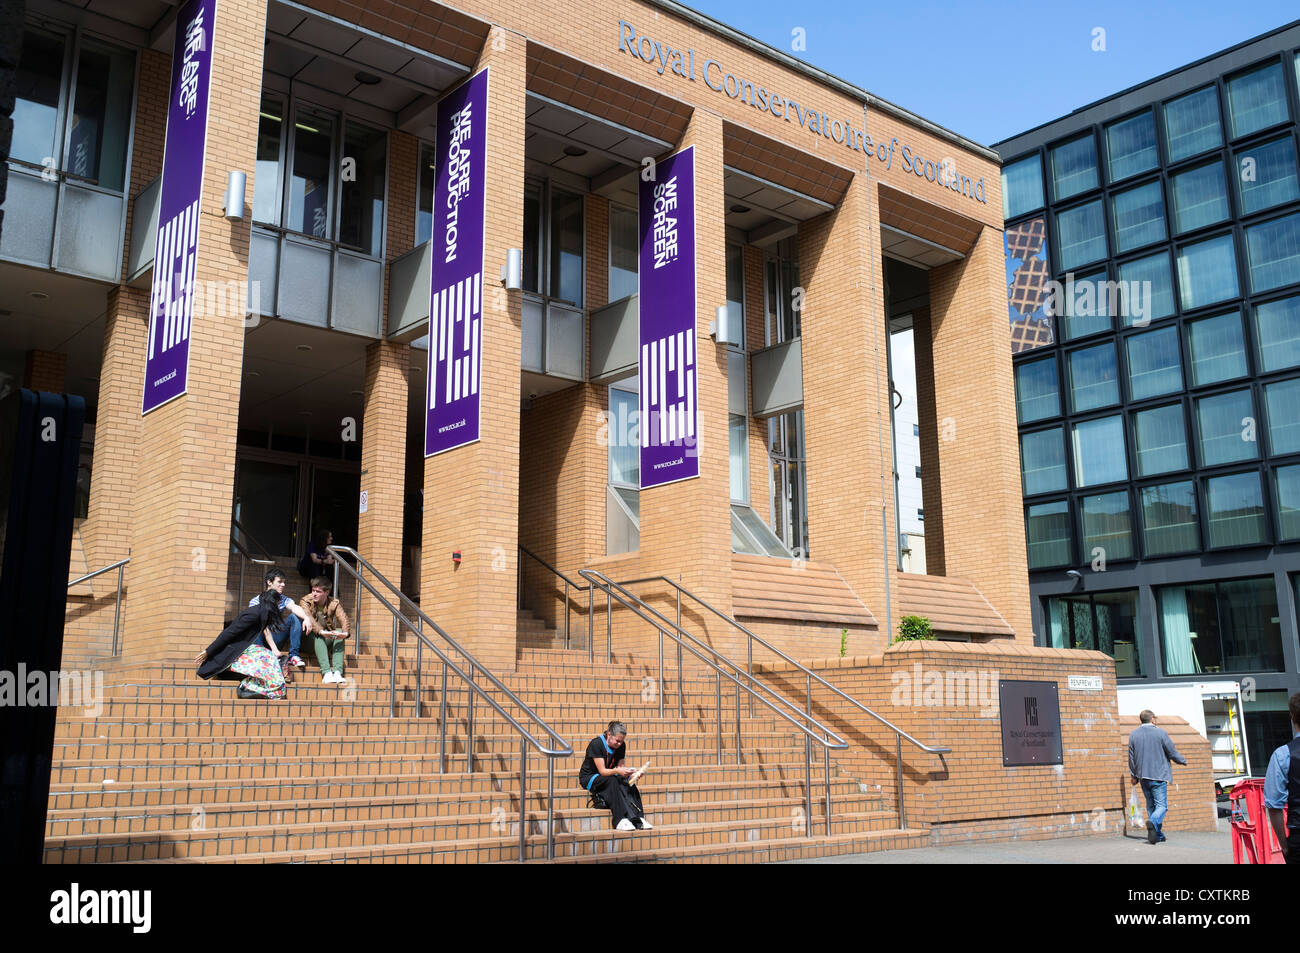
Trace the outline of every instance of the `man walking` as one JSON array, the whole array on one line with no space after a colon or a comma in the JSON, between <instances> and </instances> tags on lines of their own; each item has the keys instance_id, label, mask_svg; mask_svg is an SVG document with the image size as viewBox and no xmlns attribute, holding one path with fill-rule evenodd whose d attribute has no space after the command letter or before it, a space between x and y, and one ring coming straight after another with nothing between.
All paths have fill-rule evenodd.
<instances>
[{"instance_id":1,"label":"man walking","mask_svg":"<svg viewBox=\"0 0 1300 953\"><path fill-rule=\"evenodd\" d=\"M1155 724L1155 714L1150 710L1143 710L1140 715L1141 725L1129 735L1128 757L1132 786L1141 783L1149 816L1146 824L1148 844L1155 844L1167 840L1161 829L1167 811L1167 786L1172 780L1170 761L1186 766L1186 760L1177 750L1168 734Z\"/></svg>"},{"instance_id":2,"label":"man walking","mask_svg":"<svg viewBox=\"0 0 1300 953\"><path fill-rule=\"evenodd\" d=\"M1264 791L1265 803L1273 830L1277 838L1287 864L1300 863L1300 692L1290 696L1288 705L1293 735L1289 744L1280 746L1273 752L1266 771ZM1284 806L1286 810L1285 825L1283 818Z\"/></svg>"}]
</instances>

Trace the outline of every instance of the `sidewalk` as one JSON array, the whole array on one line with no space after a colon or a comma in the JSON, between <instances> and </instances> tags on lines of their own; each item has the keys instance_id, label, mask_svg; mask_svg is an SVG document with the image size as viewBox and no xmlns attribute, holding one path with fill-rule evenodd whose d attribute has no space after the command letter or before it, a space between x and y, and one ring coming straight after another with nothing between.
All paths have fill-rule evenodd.
<instances>
[{"instance_id":1,"label":"sidewalk","mask_svg":"<svg viewBox=\"0 0 1300 953\"><path fill-rule=\"evenodd\" d=\"M791 863L893 864L1232 864L1231 830L1227 819L1220 819L1220 831L1170 834L1168 842L1152 846L1140 839L1111 836L1071 837L1037 841L1007 841L970 843L819 858Z\"/></svg>"}]
</instances>

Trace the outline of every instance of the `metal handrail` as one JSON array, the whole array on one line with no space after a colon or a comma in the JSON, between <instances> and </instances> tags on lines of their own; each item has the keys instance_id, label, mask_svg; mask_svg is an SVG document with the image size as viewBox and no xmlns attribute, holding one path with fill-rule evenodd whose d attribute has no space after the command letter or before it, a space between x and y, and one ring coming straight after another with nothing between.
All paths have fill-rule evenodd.
<instances>
[{"instance_id":1,"label":"metal handrail","mask_svg":"<svg viewBox=\"0 0 1300 953\"><path fill-rule=\"evenodd\" d=\"M573 747L524 702L374 567L352 548L343 546L328 546L327 551L336 556L336 567L341 567L356 578L359 587L363 587L389 611L393 618L390 664L390 717L396 717L396 676L399 632L403 624L416 636L416 670L415 717L421 717L420 686L423 648L427 648L443 662L440 715L439 769L445 772L447 688L448 672L454 672L470 689L467 705L467 748L468 772L474 771L473 732L473 714L474 696L479 695L520 733L520 788L519 815L520 861L525 860L526 838L527 749L530 744L547 759L548 783L547 808L547 858L554 859L554 766L556 758L573 756ZM558 747L548 748L474 681L475 671L480 672L492 685L525 713ZM469 663L468 675L424 634L426 625ZM400 604L413 613L416 620L414 624L361 574L362 568L398 599ZM338 557L347 555L356 561L356 568Z\"/></svg>"},{"instance_id":2,"label":"metal handrail","mask_svg":"<svg viewBox=\"0 0 1300 953\"><path fill-rule=\"evenodd\" d=\"M231 527L230 542L240 556L240 565L238 594L235 608L236 614L244 608L243 596L245 589L245 577L248 564L271 566L276 565L265 549L242 525L237 519L232 518ZM236 534L236 530L241 533L254 545L261 551L264 558L258 558L240 540Z\"/></svg>"},{"instance_id":3,"label":"metal handrail","mask_svg":"<svg viewBox=\"0 0 1300 953\"><path fill-rule=\"evenodd\" d=\"M825 830L829 837L831 830L830 750L847 750L848 742L812 716L811 711L801 711L791 702L767 686L756 683L776 699L801 717L807 725L786 713L740 680L740 667L715 649L703 643L622 586L598 571L583 569L578 574L590 583L593 591L597 587L605 591L608 599L615 599L643 620L655 625L659 632L659 716L663 718L663 635L667 636L715 671L717 708L717 732L719 764L722 756L722 742L721 681L724 676L736 685L736 742L737 764L740 759L740 692L744 691L804 734L806 763L805 796L806 815L810 820L812 811L811 792L812 777L811 748L813 740L822 745L824 754ZM696 647L713 655L735 671L735 675L698 651ZM678 676L679 717L681 712L682 676L679 663ZM607 628L612 629L612 612L607 609ZM812 726L823 732L820 736L808 726ZM812 834L810 822L808 834Z\"/></svg>"},{"instance_id":4,"label":"metal handrail","mask_svg":"<svg viewBox=\"0 0 1300 953\"><path fill-rule=\"evenodd\" d=\"M518 545L519 553L532 559L554 575L563 580L565 587L565 613L564 626L565 648L570 649L570 591L580 592L585 591L590 587L580 585L572 580L549 563L522 545ZM517 607L522 610L524 608L523 601L524 574L521 567L518 573L519 580L518 584Z\"/></svg>"},{"instance_id":5,"label":"metal handrail","mask_svg":"<svg viewBox=\"0 0 1300 953\"><path fill-rule=\"evenodd\" d=\"M131 561L129 556L116 562L72 580L68 584L69 589L76 585L97 577L116 568L118 577L116 591L115 615L113 629L111 655L115 657L119 654L119 637L124 568Z\"/></svg>"}]
</instances>

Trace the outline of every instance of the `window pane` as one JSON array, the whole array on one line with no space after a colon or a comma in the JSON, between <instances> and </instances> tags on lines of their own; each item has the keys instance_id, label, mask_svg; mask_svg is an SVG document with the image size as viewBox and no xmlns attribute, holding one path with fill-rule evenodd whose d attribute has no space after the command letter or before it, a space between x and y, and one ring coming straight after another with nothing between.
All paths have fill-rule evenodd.
<instances>
[{"instance_id":1,"label":"window pane","mask_svg":"<svg viewBox=\"0 0 1300 953\"><path fill-rule=\"evenodd\" d=\"M1237 138L1287 120L1287 103L1281 64L1273 63L1230 79L1226 83L1228 102L1229 123L1232 138Z\"/></svg>"},{"instance_id":2,"label":"window pane","mask_svg":"<svg viewBox=\"0 0 1300 953\"><path fill-rule=\"evenodd\" d=\"M290 189L290 206L287 225L289 229L321 238L329 237L329 191L332 162L333 119L324 115L299 109L295 121L295 142Z\"/></svg>"},{"instance_id":3,"label":"window pane","mask_svg":"<svg viewBox=\"0 0 1300 953\"><path fill-rule=\"evenodd\" d=\"M1055 147L1049 153L1052 173L1054 198L1058 201L1097 187L1098 177L1094 138L1090 133L1082 137Z\"/></svg>"},{"instance_id":4,"label":"window pane","mask_svg":"<svg viewBox=\"0 0 1300 953\"><path fill-rule=\"evenodd\" d=\"M1016 397L1018 422L1025 423L1060 415L1056 362L1054 358L1018 364L1015 370Z\"/></svg>"},{"instance_id":5,"label":"window pane","mask_svg":"<svg viewBox=\"0 0 1300 953\"><path fill-rule=\"evenodd\" d=\"M1107 561L1133 558L1133 550L1128 492L1123 491L1100 495L1081 497L1083 534L1085 555L1090 559L1097 557L1096 549L1101 548Z\"/></svg>"},{"instance_id":6,"label":"window pane","mask_svg":"<svg viewBox=\"0 0 1300 953\"><path fill-rule=\"evenodd\" d=\"M1221 145L1221 135L1217 90L1211 86L1169 102L1164 109L1167 146L1171 163Z\"/></svg>"},{"instance_id":7,"label":"window pane","mask_svg":"<svg viewBox=\"0 0 1300 953\"><path fill-rule=\"evenodd\" d=\"M1073 448L1076 485L1080 488L1124 481L1128 476L1122 418L1117 415L1078 423L1073 427Z\"/></svg>"},{"instance_id":8,"label":"window pane","mask_svg":"<svg viewBox=\"0 0 1300 953\"><path fill-rule=\"evenodd\" d=\"M1169 252L1160 253L1118 265L1118 276L1120 283L1120 312L1124 326L1132 326L1136 323L1159 320L1174 313L1174 299Z\"/></svg>"},{"instance_id":9,"label":"window pane","mask_svg":"<svg viewBox=\"0 0 1300 953\"><path fill-rule=\"evenodd\" d=\"M259 114L257 149L253 194L253 221L273 225L279 225L279 202L282 183L280 161L281 142L284 128L283 117L283 105L278 99L262 98Z\"/></svg>"},{"instance_id":10,"label":"window pane","mask_svg":"<svg viewBox=\"0 0 1300 953\"><path fill-rule=\"evenodd\" d=\"M539 294L542 288L541 275L541 253L542 183L532 179L526 179L524 197L523 274L523 290Z\"/></svg>"},{"instance_id":11,"label":"window pane","mask_svg":"<svg viewBox=\"0 0 1300 953\"><path fill-rule=\"evenodd\" d=\"M737 502L749 502L748 451L748 437L746 419L743 415L731 414L729 420L730 498Z\"/></svg>"},{"instance_id":12,"label":"window pane","mask_svg":"<svg viewBox=\"0 0 1300 953\"><path fill-rule=\"evenodd\" d=\"M1141 635L1141 616L1139 610L1137 589L1098 593L1094 597L1098 649L1114 657L1117 677L1136 676L1142 674L1140 655Z\"/></svg>"},{"instance_id":13,"label":"window pane","mask_svg":"<svg viewBox=\"0 0 1300 953\"><path fill-rule=\"evenodd\" d=\"M1254 226L1246 230L1251 290L1259 292L1292 284L1300 283L1300 214L1294 214L1283 218Z\"/></svg>"},{"instance_id":14,"label":"window pane","mask_svg":"<svg viewBox=\"0 0 1300 953\"><path fill-rule=\"evenodd\" d=\"M582 284L583 276L583 198L552 187L551 198L550 245L550 279L549 296L581 307L583 300Z\"/></svg>"},{"instance_id":15,"label":"window pane","mask_svg":"<svg viewBox=\"0 0 1300 953\"><path fill-rule=\"evenodd\" d=\"M1216 161L1172 176L1172 185L1175 229L1178 234L1225 220L1230 216L1224 180L1222 161Z\"/></svg>"},{"instance_id":16,"label":"window pane","mask_svg":"<svg viewBox=\"0 0 1300 953\"><path fill-rule=\"evenodd\" d=\"M79 57L68 154L65 164L67 171L94 181L103 188L123 191L134 82L134 58L131 53L84 41Z\"/></svg>"},{"instance_id":17,"label":"window pane","mask_svg":"<svg viewBox=\"0 0 1300 953\"><path fill-rule=\"evenodd\" d=\"M1225 581L1219 584L1220 616L1222 623L1223 667L1225 671L1281 671L1283 664L1279 611L1276 586L1272 577L1254 579L1239 579Z\"/></svg>"},{"instance_id":18,"label":"window pane","mask_svg":"<svg viewBox=\"0 0 1300 953\"><path fill-rule=\"evenodd\" d=\"M1196 550L1199 546L1195 487L1191 481L1142 488L1141 492L1145 551L1148 556L1168 555Z\"/></svg>"},{"instance_id":19,"label":"window pane","mask_svg":"<svg viewBox=\"0 0 1300 953\"><path fill-rule=\"evenodd\" d=\"M1202 465L1209 466L1256 458L1258 454L1252 395L1248 389L1199 399L1197 405Z\"/></svg>"},{"instance_id":20,"label":"window pane","mask_svg":"<svg viewBox=\"0 0 1300 953\"><path fill-rule=\"evenodd\" d=\"M1051 647L1084 650L1095 649L1096 637L1090 597L1086 595L1049 598L1048 608L1051 642Z\"/></svg>"},{"instance_id":21,"label":"window pane","mask_svg":"<svg viewBox=\"0 0 1300 953\"><path fill-rule=\"evenodd\" d=\"M1300 295L1258 305L1255 309L1256 332L1259 350L1259 361L1262 372L1270 372L1293 366L1300 365Z\"/></svg>"},{"instance_id":22,"label":"window pane","mask_svg":"<svg viewBox=\"0 0 1300 953\"><path fill-rule=\"evenodd\" d=\"M1166 673L1170 675L1188 675L1221 670L1221 659L1216 589L1213 584L1159 588L1157 592Z\"/></svg>"},{"instance_id":23,"label":"window pane","mask_svg":"<svg viewBox=\"0 0 1300 953\"><path fill-rule=\"evenodd\" d=\"M1026 523L1028 566L1032 569L1068 565L1071 561L1071 534L1067 501L1061 501L1027 507Z\"/></svg>"},{"instance_id":24,"label":"window pane","mask_svg":"<svg viewBox=\"0 0 1300 953\"><path fill-rule=\"evenodd\" d=\"M434 148L427 144L420 145L417 222L416 227L416 246L431 239L433 200L436 169Z\"/></svg>"},{"instance_id":25,"label":"window pane","mask_svg":"<svg viewBox=\"0 0 1300 953\"><path fill-rule=\"evenodd\" d=\"M345 155L355 161L355 181L351 175L341 183L339 242L375 257L381 255L384 226L384 201L385 191L387 136L385 132L348 122L345 126L344 145Z\"/></svg>"},{"instance_id":26,"label":"window pane","mask_svg":"<svg viewBox=\"0 0 1300 953\"><path fill-rule=\"evenodd\" d=\"M1211 547L1254 544L1266 542L1265 519L1258 471L1213 478L1206 481L1208 542Z\"/></svg>"},{"instance_id":27,"label":"window pane","mask_svg":"<svg viewBox=\"0 0 1300 953\"><path fill-rule=\"evenodd\" d=\"M1192 386L1200 386L1243 376L1248 372L1240 316L1237 311L1227 314L1195 321L1187 325L1189 355L1191 362Z\"/></svg>"},{"instance_id":28,"label":"window pane","mask_svg":"<svg viewBox=\"0 0 1300 953\"><path fill-rule=\"evenodd\" d=\"M1066 489L1066 476L1063 431L1060 427L1021 435L1021 454L1023 491L1026 496Z\"/></svg>"},{"instance_id":29,"label":"window pane","mask_svg":"<svg viewBox=\"0 0 1300 953\"><path fill-rule=\"evenodd\" d=\"M1041 164L1039 157L1034 155L1013 163L1002 169L1002 189L1004 220L1008 220L1042 207L1044 203Z\"/></svg>"},{"instance_id":30,"label":"window pane","mask_svg":"<svg viewBox=\"0 0 1300 953\"><path fill-rule=\"evenodd\" d=\"M742 246L727 242L726 249L727 320L727 342L743 349L746 345L744 302L744 270Z\"/></svg>"},{"instance_id":31,"label":"window pane","mask_svg":"<svg viewBox=\"0 0 1300 953\"><path fill-rule=\"evenodd\" d=\"M639 416L637 393L611 387L609 391L609 418L608 423L609 445L609 483L639 487L639 430L637 424Z\"/></svg>"},{"instance_id":32,"label":"window pane","mask_svg":"<svg viewBox=\"0 0 1300 953\"><path fill-rule=\"evenodd\" d=\"M1271 455L1280 455L1300 452L1300 378L1265 385L1264 389L1269 425Z\"/></svg>"},{"instance_id":33,"label":"window pane","mask_svg":"<svg viewBox=\"0 0 1300 953\"><path fill-rule=\"evenodd\" d=\"M1300 466L1290 466L1277 469L1275 474L1279 514L1279 540L1300 540Z\"/></svg>"},{"instance_id":34,"label":"window pane","mask_svg":"<svg viewBox=\"0 0 1300 953\"><path fill-rule=\"evenodd\" d=\"M609 267L609 301L618 301L637 293L639 258L638 213L634 210L611 205L609 211L610 262Z\"/></svg>"},{"instance_id":35,"label":"window pane","mask_svg":"<svg viewBox=\"0 0 1300 953\"><path fill-rule=\"evenodd\" d=\"M1062 289L1064 305L1061 323L1063 338L1069 340L1112 329L1112 319L1111 287L1104 271L1077 278L1068 275ZM1059 301L1051 306L1054 312L1058 309Z\"/></svg>"},{"instance_id":36,"label":"window pane","mask_svg":"<svg viewBox=\"0 0 1300 953\"><path fill-rule=\"evenodd\" d=\"M1068 355L1071 403L1072 410L1077 413L1118 403L1119 395L1115 350L1113 344L1109 343L1072 352Z\"/></svg>"},{"instance_id":37,"label":"window pane","mask_svg":"<svg viewBox=\"0 0 1300 953\"><path fill-rule=\"evenodd\" d=\"M1110 181L1117 181L1156 167L1158 162L1153 114L1149 111L1111 125L1106 129L1106 140Z\"/></svg>"},{"instance_id":38,"label":"window pane","mask_svg":"<svg viewBox=\"0 0 1300 953\"><path fill-rule=\"evenodd\" d=\"M1235 243L1231 234L1227 234L1181 248L1178 253L1178 277L1181 305L1185 311L1239 296L1236 268Z\"/></svg>"},{"instance_id":39,"label":"window pane","mask_svg":"<svg viewBox=\"0 0 1300 953\"><path fill-rule=\"evenodd\" d=\"M1058 241L1061 269L1065 271L1105 258L1107 254L1103 208L1101 201L1097 200L1080 207L1061 212L1057 218Z\"/></svg>"},{"instance_id":40,"label":"window pane","mask_svg":"<svg viewBox=\"0 0 1300 953\"><path fill-rule=\"evenodd\" d=\"M1181 361L1176 328L1168 327L1159 330L1131 336L1127 340L1128 367L1130 391L1133 400L1140 400L1182 389Z\"/></svg>"},{"instance_id":41,"label":"window pane","mask_svg":"<svg viewBox=\"0 0 1300 953\"><path fill-rule=\"evenodd\" d=\"M1238 152L1236 177L1243 214L1249 214L1300 198L1300 184L1297 180L1295 146L1290 136Z\"/></svg>"},{"instance_id":42,"label":"window pane","mask_svg":"<svg viewBox=\"0 0 1300 953\"><path fill-rule=\"evenodd\" d=\"M16 97L12 114L13 126L10 154L13 158L43 166L48 158L58 159L55 141L63 70L64 38L27 29L22 36L22 45L15 81Z\"/></svg>"},{"instance_id":43,"label":"window pane","mask_svg":"<svg viewBox=\"0 0 1300 953\"><path fill-rule=\"evenodd\" d=\"M1134 420L1137 470L1139 477L1185 469L1188 464L1183 408L1180 403L1134 413Z\"/></svg>"},{"instance_id":44,"label":"window pane","mask_svg":"<svg viewBox=\"0 0 1300 953\"><path fill-rule=\"evenodd\" d=\"M1160 182L1156 181L1112 196L1112 213L1117 251L1122 252L1163 240L1166 236L1163 199Z\"/></svg>"}]
</instances>

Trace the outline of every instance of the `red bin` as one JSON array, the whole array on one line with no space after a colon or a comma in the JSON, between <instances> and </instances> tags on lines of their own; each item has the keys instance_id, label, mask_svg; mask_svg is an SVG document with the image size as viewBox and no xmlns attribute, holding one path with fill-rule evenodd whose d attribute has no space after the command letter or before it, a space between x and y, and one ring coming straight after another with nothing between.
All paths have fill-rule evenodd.
<instances>
[{"instance_id":1,"label":"red bin","mask_svg":"<svg viewBox=\"0 0 1300 953\"><path fill-rule=\"evenodd\" d=\"M1230 793L1233 857L1234 864L1279 864L1286 862L1272 827L1264 801L1264 778L1252 778L1241 781L1233 787ZM1285 820L1286 811L1284 806L1283 815Z\"/></svg>"}]
</instances>

